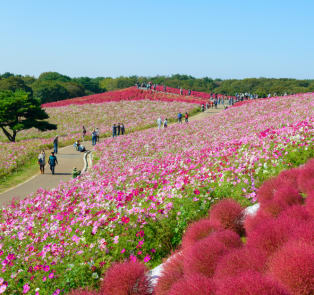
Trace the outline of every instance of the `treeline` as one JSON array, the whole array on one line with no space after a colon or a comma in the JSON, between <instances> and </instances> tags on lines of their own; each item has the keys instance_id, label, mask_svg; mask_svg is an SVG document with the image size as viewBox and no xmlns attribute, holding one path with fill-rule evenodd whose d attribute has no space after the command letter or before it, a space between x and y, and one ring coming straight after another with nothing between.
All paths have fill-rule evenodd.
<instances>
[{"instance_id":1,"label":"treeline","mask_svg":"<svg viewBox=\"0 0 314 295\"><path fill-rule=\"evenodd\" d=\"M181 75L146 77L135 76L114 78L108 77L99 77L95 78L83 77L74 78L54 72L44 72L37 78L30 76L15 75L11 73L5 73L0 76L0 90L10 90L14 91L20 89L27 91L43 103L61 100L68 98L77 97L134 86L137 82L142 83L152 82L154 84L164 84L170 87L188 89L199 91L224 94L227 95L234 95L237 93L248 93L257 94L261 97L266 97L269 93L273 95L275 94L280 95L296 93L314 92L314 80L302 80L282 78L278 79L270 78L261 78L233 79L226 80L207 78L195 78L189 75Z\"/></svg>"}]
</instances>

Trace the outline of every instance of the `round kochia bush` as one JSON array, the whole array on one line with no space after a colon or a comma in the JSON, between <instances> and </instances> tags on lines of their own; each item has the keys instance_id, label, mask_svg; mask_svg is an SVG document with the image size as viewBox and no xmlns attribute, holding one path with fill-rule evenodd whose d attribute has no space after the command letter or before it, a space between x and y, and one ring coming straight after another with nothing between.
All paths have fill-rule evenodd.
<instances>
[{"instance_id":1,"label":"round kochia bush","mask_svg":"<svg viewBox=\"0 0 314 295\"><path fill-rule=\"evenodd\" d=\"M127 262L115 264L108 270L105 276L101 288L100 295L150 295L150 280L146 275L147 269L144 265L138 262L134 262L130 261L132 262Z\"/></svg>"},{"instance_id":2,"label":"round kochia bush","mask_svg":"<svg viewBox=\"0 0 314 295\"><path fill-rule=\"evenodd\" d=\"M242 234L243 232L242 217L243 219L243 208L235 200L231 199L224 199L213 206L210 212L209 220L214 227L228 229L232 230L238 233L238 234Z\"/></svg>"}]
</instances>

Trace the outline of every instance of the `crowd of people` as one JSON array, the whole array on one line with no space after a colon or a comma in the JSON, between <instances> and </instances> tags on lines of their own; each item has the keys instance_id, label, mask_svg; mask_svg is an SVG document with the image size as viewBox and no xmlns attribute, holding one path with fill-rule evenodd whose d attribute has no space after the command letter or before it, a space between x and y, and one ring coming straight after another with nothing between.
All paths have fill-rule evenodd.
<instances>
[{"instance_id":1,"label":"crowd of people","mask_svg":"<svg viewBox=\"0 0 314 295\"><path fill-rule=\"evenodd\" d=\"M116 123L118 124L113 124L112 129L112 136L113 138L118 136L120 135L124 135L125 133L125 128L123 123Z\"/></svg>"}]
</instances>

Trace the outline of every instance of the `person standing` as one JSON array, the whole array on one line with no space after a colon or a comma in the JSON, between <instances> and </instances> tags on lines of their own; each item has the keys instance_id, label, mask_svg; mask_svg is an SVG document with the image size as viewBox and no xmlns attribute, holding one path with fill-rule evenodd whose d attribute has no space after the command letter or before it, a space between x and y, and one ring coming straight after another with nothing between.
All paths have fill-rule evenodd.
<instances>
[{"instance_id":1,"label":"person standing","mask_svg":"<svg viewBox=\"0 0 314 295\"><path fill-rule=\"evenodd\" d=\"M123 123L122 122L120 127L121 133L121 135L124 135L125 133L125 128Z\"/></svg>"},{"instance_id":2,"label":"person standing","mask_svg":"<svg viewBox=\"0 0 314 295\"><path fill-rule=\"evenodd\" d=\"M159 117L157 120L158 129L160 129L162 124L162 119Z\"/></svg>"},{"instance_id":3,"label":"person standing","mask_svg":"<svg viewBox=\"0 0 314 295\"><path fill-rule=\"evenodd\" d=\"M59 153L58 152L58 136L57 134L53 141L54 151L55 154Z\"/></svg>"},{"instance_id":4,"label":"person standing","mask_svg":"<svg viewBox=\"0 0 314 295\"><path fill-rule=\"evenodd\" d=\"M181 123L182 123L182 115L180 111L177 116L178 118L178 122Z\"/></svg>"},{"instance_id":5,"label":"person standing","mask_svg":"<svg viewBox=\"0 0 314 295\"><path fill-rule=\"evenodd\" d=\"M55 157L54 152L51 152L51 155L49 157L48 164L50 165L50 169L53 175L54 173L55 175L55 167L57 163L58 165L58 162L56 156Z\"/></svg>"},{"instance_id":6,"label":"person standing","mask_svg":"<svg viewBox=\"0 0 314 295\"><path fill-rule=\"evenodd\" d=\"M117 136L117 129L116 124L113 124L112 131L112 136L113 138Z\"/></svg>"},{"instance_id":7,"label":"person standing","mask_svg":"<svg viewBox=\"0 0 314 295\"><path fill-rule=\"evenodd\" d=\"M188 120L189 116L187 112L185 114L185 123L188 123Z\"/></svg>"},{"instance_id":8,"label":"person standing","mask_svg":"<svg viewBox=\"0 0 314 295\"><path fill-rule=\"evenodd\" d=\"M120 130L121 132L120 127L120 123L118 123L116 127L117 127L117 134L119 137L120 134Z\"/></svg>"},{"instance_id":9,"label":"person standing","mask_svg":"<svg viewBox=\"0 0 314 295\"><path fill-rule=\"evenodd\" d=\"M167 123L168 125L167 118L165 118L164 122L163 126L164 124L164 128L167 128Z\"/></svg>"},{"instance_id":10,"label":"person standing","mask_svg":"<svg viewBox=\"0 0 314 295\"><path fill-rule=\"evenodd\" d=\"M100 133L98 128L95 129L96 135L96 142L99 142L99 139Z\"/></svg>"},{"instance_id":11,"label":"person standing","mask_svg":"<svg viewBox=\"0 0 314 295\"><path fill-rule=\"evenodd\" d=\"M93 146L96 145L97 139L96 131L94 130L93 129L92 136L92 144Z\"/></svg>"},{"instance_id":12,"label":"person standing","mask_svg":"<svg viewBox=\"0 0 314 295\"><path fill-rule=\"evenodd\" d=\"M82 135L83 141L84 141L86 133L86 129L84 125L82 127Z\"/></svg>"},{"instance_id":13,"label":"person standing","mask_svg":"<svg viewBox=\"0 0 314 295\"><path fill-rule=\"evenodd\" d=\"M41 174L44 174L45 162L45 152L43 149L42 152L39 154L38 158L38 162L40 169Z\"/></svg>"}]
</instances>

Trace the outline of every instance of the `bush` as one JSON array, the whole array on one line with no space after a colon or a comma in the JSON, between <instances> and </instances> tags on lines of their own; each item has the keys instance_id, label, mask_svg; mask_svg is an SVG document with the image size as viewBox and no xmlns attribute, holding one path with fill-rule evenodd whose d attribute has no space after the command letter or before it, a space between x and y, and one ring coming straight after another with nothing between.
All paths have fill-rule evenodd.
<instances>
[{"instance_id":1,"label":"bush","mask_svg":"<svg viewBox=\"0 0 314 295\"><path fill-rule=\"evenodd\" d=\"M305 206L308 213L313 217L314 217L314 192L310 192L307 197L305 202Z\"/></svg>"},{"instance_id":2,"label":"bush","mask_svg":"<svg viewBox=\"0 0 314 295\"><path fill-rule=\"evenodd\" d=\"M155 288L155 295L167 295L173 284L178 281L183 277L183 260L182 253L177 253L171 257L163 266L163 270Z\"/></svg>"},{"instance_id":3,"label":"bush","mask_svg":"<svg viewBox=\"0 0 314 295\"><path fill-rule=\"evenodd\" d=\"M229 229L235 231L240 235L245 231L242 224L243 214L243 208L237 202L232 199L225 199L214 205L210 211L209 219L213 226L219 228Z\"/></svg>"},{"instance_id":4,"label":"bush","mask_svg":"<svg viewBox=\"0 0 314 295\"><path fill-rule=\"evenodd\" d=\"M272 216L276 216L290 206L303 203L303 199L302 197L295 188L290 185L284 185L286 186L281 186L275 191L273 195L273 199L265 202L261 204L261 210L262 210L267 214L271 215Z\"/></svg>"},{"instance_id":5,"label":"bush","mask_svg":"<svg viewBox=\"0 0 314 295\"><path fill-rule=\"evenodd\" d=\"M247 246L250 248L255 248L259 250L269 256L285 243L289 238L291 233L290 228L289 219L284 219L280 220L274 219L269 219L264 222L259 224L255 229L248 233L247 240Z\"/></svg>"},{"instance_id":6,"label":"bush","mask_svg":"<svg viewBox=\"0 0 314 295\"><path fill-rule=\"evenodd\" d=\"M303 295L308 295L313 294L314 286L314 247L307 244L303 242L286 243L278 252L274 254L270 262L270 271L271 275L287 288L292 294Z\"/></svg>"},{"instance_id":7,"label":"bush","mask_svg":"<svg viewBox=\"0 0 314 295\"><path fill-rule=\"evenodd\" d=\"M106 272L101 288L100 295L150 295L150 280L146 277L147 268L142 264L138 262L125 262L121 263L113 264L111 268Z\"/></svg>"},{"instance_id":8,"label":"bush","mask_svg":"<svg viewBox=\"0 0 314 295\"><path fill-rule=\"evenodd\" d=\"M228 252L228 248L224 244L213 237L210 236L197 242L196 242L194 246L187 248L184 253L184 274L199 273L204 275L207 277L212 277L216 268L219 259Z\"/></svg>"},{"instance_id":9,"label":"bush","mask_svg":"<svg viewBox=\"0 0 314 295\"><path fill-rule=\"evenodd\" d=\"M297 180L299 189L303 192L307 194L308 194L314 190L314 176L313 178L314 172L314 159L312 159L308 161L303 168L304 169L301 169Z\"/></svg>"},{"instance_id":10,"label":"bush","mask_svg":"<svg viewBox=\"0 0 314 295\"><path fill-rule=\"evenodd\" d=\"M262 253L256 249L250 249L250 251L246 248L240 248L238 249L234 249L229 253L222 257L217 266L214 276L215 280L220 280L229 277L237 276L244 272L251 271L261 272L264 271L265 267L266 256Z\"/></svg>"},{"instance_id":11,"label":"bush","mask_svg":"<svg viewBox=\"0 0 314 295\"><path fill-rule=\"evenodd\" d=\"M245 220L244 221L244 226L246 234L247 235L252 231L254 231L259 224L263 223L267 220L270 220L271 218L271 217L267 215L260 209L259 209L257 213L254 215L253 216L251 215L246 216Z\"/></svg>"},{"instance_id":12,"label":"bush","mask_svg":"<svg viewBox=\"0 0 314 295\"><path fill-rule=\"evenodd\" d=\"M201 295L214 295L215 293L215 288L213 280L207 278L202 275L198 274L190 274L190 275L183 278L173 285L168 295L181 295L185 294L190 295L194 294Z\"/></svg>"},{"instance_id":13,"label":"bush","mask_svg":"<svg viewBox=\"0 0 314 295\"><path fill-rule=\"evenodd\" d=\"M260 204L262 205L273 199L274 194L282 183L278 178L272 177L264 182L262 186L259 189L257 193L257 197Z\"/></svg>"},{"instance_id":14,"label":"bush","mask_svg":"<svg viewBox=\"0 0 314 295\"><path fill-rule=\"evenodd\" d=\"M207 219L202 219L198 221L191 224L187 229L182 239L182 248L184 249L196 244L194 243L210 235L215 229L212 225L210 221Z\"/></svg>"},{"instance_id":15,"label":"bush","mask_svg":"<svg viewBox=\"0 0 314 295\"><path fill-rule=\"evenodd\" d=\"M286 184L294 187L297 188L297 180L300 170L299 168L293 168L291 169L282 171L278 176L277 178L279 182L284 183L288 183Z\"/></svg>"},{"instance_id":16,"label":"bush","mask_svg":"<svg viewBox=\"0 0 314 295\"><path fill-rule=\"evenodd\" d=\"M231 230L220 230L222 231L213 232L211 235L211 237L219 241L224 244L227 248L237 248L242 246L242 242L240 237L238 234Z\"/></svg>"},{"instance_id":17,"label":"bush","mask_svg":"<svg viewBox=\"0 0 314 295\"><path fill-rule=\"evenodd\" d=\"M217 290L216 295L244 295L242 294L249 295L289 295L289 293L281 287L275 282L259 273L249 271L251 272L246 272L236 277L231 277L224 280L217 281Z\"/></svg>"}]
</instances>

